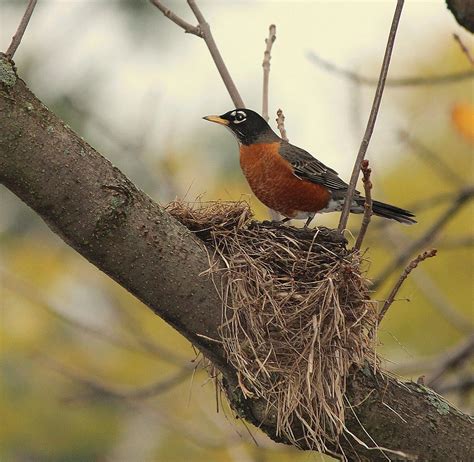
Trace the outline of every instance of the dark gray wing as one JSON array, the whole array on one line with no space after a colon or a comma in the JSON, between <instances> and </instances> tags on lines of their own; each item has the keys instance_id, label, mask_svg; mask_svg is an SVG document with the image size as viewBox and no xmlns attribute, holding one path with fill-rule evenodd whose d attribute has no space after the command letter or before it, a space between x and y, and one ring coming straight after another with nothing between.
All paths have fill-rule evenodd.
<instances>
[{"instance_id":1,"label":"dark gray wing","mask_svg":"<svg viewBox=\"0 0 474 462\"><path fill-rule=\"evenodd\" d=\"M294 170L294 174L299 178L318 184L324 185L331 190L347 190L348 184L341 179L336 171L326 166L306 151L287 142L282 142L279 152L282 157L290 163Z\"/></svg>"}]
</instances>

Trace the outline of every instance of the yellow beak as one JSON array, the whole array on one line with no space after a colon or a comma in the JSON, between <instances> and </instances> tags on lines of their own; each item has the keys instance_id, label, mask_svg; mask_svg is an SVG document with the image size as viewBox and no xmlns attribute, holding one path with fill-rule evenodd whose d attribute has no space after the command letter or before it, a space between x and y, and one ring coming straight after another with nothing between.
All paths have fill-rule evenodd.
<instances>
[{"instance_id":1,"label":"yellow beak","mask_svg":"<svg viewBox=\"0 0 474 462\"><path fill-rule=\"evenodd\" d=\"M214 115L211 115L203 117L203 119L213 122L223 125L229 125L229 121L218 116Z\"/></svg>"}]
</instances>

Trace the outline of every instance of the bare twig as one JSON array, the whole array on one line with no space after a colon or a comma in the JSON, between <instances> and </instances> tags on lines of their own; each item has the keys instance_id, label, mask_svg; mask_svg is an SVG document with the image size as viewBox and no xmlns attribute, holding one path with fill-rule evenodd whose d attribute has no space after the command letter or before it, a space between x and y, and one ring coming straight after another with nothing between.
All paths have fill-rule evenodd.
<instances>
[{"instance_id":1,"label":"bare twig","mask_svg":"<svg viewBox=\"0 0 474 462\"><path fill-rule=\"evenodd\" d=\"M6 52L6 56L8 59L12 59L17 49L20 44L33 12L37 2L37 0L29 0L26 10L16 31L8 48Z\"/></svg>"},{"instance_id":2,"label":"bare twig","mask_svg":"<svg viewBox=\"0 0 474 462\"><path fill-rule=\"evenodd\" d=\"M443 204L448 202L451 203L455 202L458 199L460 192L463 188L458 188L458 190L449 192L442 192L426 198L415 200L407 204L407 209L417 213L438 207ZM386 229L390 226L390 222L386 220L380 220L372 223L371 228L379 230ZM355 229L351 233L355 234Z\"/></svg>"},{"instance_id":3,"label":"bare twig","mask_svg":"<svg viewBox=\"0 0 474 462\"><path fill-rule=\"evenodd\" d=\"M264 53L264 57L262 65L263 69L263 80L262 103L262 117L268 122L269 118L268 105L269 96L268 92L269 88L269 75L270 71L271 51L273 44L276 39L276 26L272 24L269 27L269 36L265 40L266 47Z\"/></svg>"},{"instance_id":4,"label":"bare twig","mask_svg":"<svg viewBox=\"0 0 474 462\"><path fill-rule=\"evenodd\" d=\"M442 376L460 365L474 354L474 334L446 355L442 360L439 365L428 377L426 381L428 386L433 387L437 384Z\"/></svg>"},{"instance_id":5,"label":"bare twig","mask_svg":"<svg viewBox=\"0 0 474 462\"><path fill-rule=\"evenodd\" d=\"M448 84L470 79L474 76L474 70L468 70L442 75L426 77L417 77L391 78L386 80L386 87L401 87ZM314 64L319 66L328 71L341 76L359 85L376 86L379 79L362 76L355 72L340 67L320 57L313 52L309 52L308 57Z\"/></svg>"},{"instance_id":6,"label":"bare twig","mask_svg":"<svg viewBox=\"0 0 474 462\"><path fill-rule=\"evenodd\" d=\"M409 263L405 269L397 282L391 291L385 302L379 315L379 323L380 323L391 305L394 301L395 297L403 283L414 268L415 269L418 265L418 264L428 258L436 256L436 249L430 249L432 250L426 251L419 255Z\"/></svg>"},{"instance_id":7,"label":"bare twig","mask_svg":"<svg viewBox=\"0 0 474 462\"><path fill-rule=\"evenodd\" d=\"M411 147L421 160L425 161L427 165L435 170L438 174L441 177L458 188L465 182L450 165L449 163L444 161L440 155L425 146L406 131L401 129L399 132L400 139L406 143L410 147Z\"/></svg>"},{"instance_id":8,"label":"bare twig","mask_svg":"<svg viewBox=\"0 0 474 462\"><path fill-rule=\"evenodd\" d=\"M269 117L268 107L269 93L269 76L270 70L271 50L274 43L276 39L276 26L273 24L269 26L269 36L265 40L266 47L264 53L264 58L262 63L263 71L263 79L262 102L262 116L268 123ZM280 221L281 217L278 212L268 207L269 214L272 221Z\"/></svg>"},{"instance_id":9,"label":"bare twig","mask_svg":"<svg viewBox=\"0 0 474 462\"><path fill-rule=\"evenodd\" d=\"M186 33L190 33L199 37L203 38L202 32L198 26L194 26L184 20L164 5L161 1L157 0L149 0L155 6L169 19L183 29Z\"/></svg>"},{"instance_id":10,"label":"bare twig","mask_svg":"<svg viewBox=\"0 0 474 462\"><path fill-rule=\"evenodd\" d=\"M453 33L453 37L457 42L459 45L462 51L465 55L472 66L474 66L474 59L466 46L462 41L460 37L455 33Z\"/></svg>"},{"instance_id":11,"label":"bare twig","mask_svg":"<svg viewBox=\"0 0 474 462\"><path fill-rule=\"evenodd\" d=\"M204 39L206 44L224 83L235 107L244 108L245 106L241 97L232 79L220 53L212 35L210 27L194 0L188 0L188 4L198 21L198 26L194 26L181 18L168 8L159 0L149 0L155 6L168 18L188 33L195 35Z\"/></svg>"},{"instance_id":12,"label":"bare twig","mask_svg":"<svg viewBox=\"0 0 474 462\"><path fill-rule=\"evenodd\" d=\"M235 107L240 108L244 108L245 106L243 101L234 83L219 51L212 35L210 27L194 0L187 0L190 7L198 21L202 36L206 44L224 83Z\"/></svg>"},{"instance_id":13,"label":"bare twig","mask_svg":"<svg viewBox=\"0 0 474 462\"><path fill-rule=\"evenodd\" d=\"M363 181L365 194L364 213L362 222L360 230L354 247L356 250L360 250L361 246L370 222L372 214L372 200L371 195L372 183L370 178L371 174L371 170L369 167L369 161L365 159L362 161L361 168L363 175Z\"/></svg>"},{"instance_id":14,"label":"bare twig","mask_svg":"<svg viewBox=\"0 0 474 462\"><path fill-rule=\"evenodd\" d=\"M375 124L383 93L385 82L387 75L394 43L399 22L404 3L404 0L397 0L397 3L392 22L378 83L371 111L364 136L355 162L347 192L338 228L338 232L342 233L346 227L352 201L355 191L361 167L361 164L364 159L372 134Z\"/></svg>"},{"instance_id":15,"label":"bare twig","mask_svg":"<svg viewBox=\"0 0 474 462\"><path fill-rule=\"evenodd\" d=\"M442 213L439 217L425 233L421 237L414 241L395 257L395 259L386 266L374 280L371 289L376 290L380 285L391 273L404 264L415 253L420 249L432 243L437 236L444 227L463 207L474 195L474 187L471 186L460 191L457 197L443 214Z\"/></svg>"},{"instance_id":16,"label":"bare twig","mask_svg":"<svg viewBox=\"0 0 474 462\"><path fill-rule=\"evenodd\" d=\"M285 119L282 109L278 109L277 113L277 117L276 119L278 130L280 131L281 137L284 141L289 141L286 131L284 123Z\"/></svg>"},{"instance_id":17,"label":"bare twig","mask_svg":"<svg viewBox=\"0 0 474 462\"><path fill-rule=\"evenodd\" d=\"M461 312L444 293L442 289L423 268L418 268L417 271L411 274L411 279L416 286L426 298L432 309L437 311L451 326L460 331L465 333L470 334L474 331L474 327L470 319ZM388 227L384 232L384 244L391 249L397 249L404 247L406 240L406 236L396 227Z\"/></svg>"}]
</instances>

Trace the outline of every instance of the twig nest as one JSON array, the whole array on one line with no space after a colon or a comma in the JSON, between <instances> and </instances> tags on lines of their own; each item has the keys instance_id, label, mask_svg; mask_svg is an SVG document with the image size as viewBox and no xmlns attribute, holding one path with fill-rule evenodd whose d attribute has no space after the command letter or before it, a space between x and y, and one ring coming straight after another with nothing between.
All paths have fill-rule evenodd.
<instances>
[{"instance_id":1,"label":"twig nest","mask_svg":"<svg viewBox=\"0 0 474 462\"><path fill-rule=\"evenodd\" d=\"M217 202L191 207L175 202L168 207L169 212L198 235L225 264L211 266L211 273L221 272L226 285L220 289L224 308L221 330L222 341L229 360L237 371L241 390L246 397L264 399L269 414L277 415L277 434L282 435L295 445L324 450L326 442L336 443L344 428L346 386L352 365L361 365L367 360L374 363L374 344L377 315L375 303L369 299L366 280L361 272L361 258L359 253L346 250L345 240L335 231L324 228L305 230L265 222L253 222L249 206L244 202L233 203ZM303 431L297 437L292 430L298 422Z\"/></svg>"}]
</instances>

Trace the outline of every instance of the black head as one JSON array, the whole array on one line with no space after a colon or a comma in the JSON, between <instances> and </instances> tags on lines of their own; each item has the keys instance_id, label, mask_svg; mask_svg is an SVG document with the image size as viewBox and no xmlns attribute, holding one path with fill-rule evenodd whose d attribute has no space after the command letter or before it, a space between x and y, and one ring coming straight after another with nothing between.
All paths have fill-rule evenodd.
<instances>
[{"instance_id":1,"label":"black head","mask_svg":"<svg viewBox=\"0 0 474 462\"><path fill-rule=\"evenodd\" d=\"M223 125L230 129L241 144L247 145L255 143L274 142L280 139L273 131L265 120L257 113L251 110L241 108L243 109L235 109L219 116L206 116L204 119Z\"/></svg>"}]
</instances>

